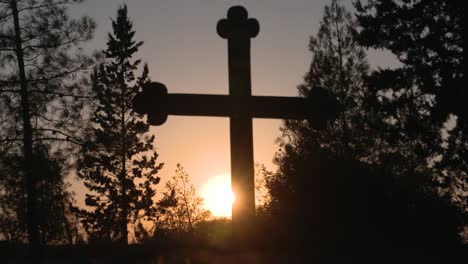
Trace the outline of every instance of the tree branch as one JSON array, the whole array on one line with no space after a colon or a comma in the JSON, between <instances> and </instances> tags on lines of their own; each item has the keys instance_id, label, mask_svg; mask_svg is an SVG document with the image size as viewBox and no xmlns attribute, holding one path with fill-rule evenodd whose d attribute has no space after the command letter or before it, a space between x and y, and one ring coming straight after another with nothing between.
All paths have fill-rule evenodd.
<instances>
[{"instance_id":1,"label":"tree branch","mask_svg":"<svg viewBox=\"0 0 468 264\"><path fill-rule=\"evenodd\" d=\"M50 137L49 137L45 137L41 138L36 138L32 140L35 141L59 141L72 143L76 145L83 145L83 142L75 141L69 138Z\"/></svg>"},{"instance_id":2,"label":"tree branch","mask_svg":"<svg viewBox=\"0 0 468 264\"><path fill-rule=\"evenodd\" d=\"M56 95L60 97L70 97L82 99L93 99L93 97L92 96L88 96L80 95L71 94L56 92L49 91L37 90L31 90L32 93L36 93L49 94Z\"/></svg>"}]
</instances>

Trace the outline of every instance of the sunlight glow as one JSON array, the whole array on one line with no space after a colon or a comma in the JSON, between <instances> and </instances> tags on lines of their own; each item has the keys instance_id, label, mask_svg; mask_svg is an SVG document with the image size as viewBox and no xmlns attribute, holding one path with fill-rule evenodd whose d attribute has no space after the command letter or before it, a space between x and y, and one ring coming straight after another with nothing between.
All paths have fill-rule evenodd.
<instances>
[{"instance_id":1,"label":"sunlight glow","mask_svg":"<svg viewBox=\"0 0 468 264\"><path fill-rule=\"evenodd\" d=\"M206 209L210 210L213 216L218 217L231 217L232 211L232 205L235 199L234 194L231 188L231 183L230 176L225 174L221 174L223 175L218 175L211 178L204 184L202 191L202 196L204 199L204 205Z\"/></svg>"}]
</instances>

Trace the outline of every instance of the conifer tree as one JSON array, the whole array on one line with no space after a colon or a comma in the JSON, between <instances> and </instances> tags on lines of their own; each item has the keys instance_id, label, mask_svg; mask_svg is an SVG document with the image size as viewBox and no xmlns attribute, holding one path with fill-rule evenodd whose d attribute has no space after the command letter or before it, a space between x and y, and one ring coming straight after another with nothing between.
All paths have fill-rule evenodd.
<instances>
[{"instance_id":1,"label":"conifer tree","mask_svg":"<svg viewBox=\"0 0 468 264\"><path fill-rule=\"evenodd\" d=\"M366 47L383 49L393 53L400 63L399 67L391 69L387 68L379 69L373 72L368 82L372 92L378 99L373 105L380 113L382 122L379 126L385 133L382 138L384 143L394 149L394 153L386 153L384 158L393 165L395 171L404 171L410 169L424 174L432 189L435 182L440 189L442 195L453 201L464 213L468 212L468 93L466 87L464 61L466 57L464 50L464 28L466 31L466 6L462 0L440 1L419 1L373 0L373 1L355 1L359 26L357 37L360 44Z\"/></svg>"},{"instance_id":2,"label":"conifer tree","mask_svg":"<svg viewBox=\"0 0 468 264\"><path fill-rule=\"evenodd\" d=\"M299 90L301 95L308 95L309 91L321 86L335 94L343 108L343 112L323 130L316 130L305 122L286 122L283 127L282 150L277 156L278 172L267 176L266 182L271 198L268 204L268 213L277 217L281 225L290 227L286 236L297 237L296 241L313 240L319 245L332 250L348 248L361 243L370 249L374 246L368 242L387 244L380 250L413 250L423 252L437 249L441 252L457 244L457 231L459 220L457 212L443 201L439 200L425 188L431 172L427 165L430 149L424 139L440 131L431 129L429 121L417 122L422 119L429 120L428 113L401 99L414 96L415 89L400 90L406 82L400 78L391 81L368 76L368 69L363 50L356 37L357 23L337 0L332 0L330 5L325 8L324 16L317 38L311 38L310 46L313 56L310 70ZM423 94L417 101L426 107L431 104ZM385 84L389 88L394 84L397 89L376 89L377 84ZM382 10L390 1L382 1ZM387 104L395 98L395 105ZM385 21L393 25L391 18ZM398 77L395 73L386 76ZM396 29L393 36L399 36ZM323 225L330 227L324 230ZM310 237L304 237L309 232Z\"/></svg>"},{"instance_id":3,"label":"conifer tree","mask_svg":"<svg viewBox=\"0 0 468 264\"><path fill-rule=\"evenodd\" d=\"M38 179L38 196L37 200L38 212L38 225L40 237L40 241L42 245L53 244L73 244L81 239L79 232L79 227L76 216L71 210L71 206L74 202L73 193L68 190L69 185L62 176L68 173L64 166L66 157L54 155L48 150L46 146L36 146L34 150L35 156L33 163L33 167ZM22 160L21 156L11 156L0 159L0 239L4 239L16 243L23 243L27 241L27 237L26 214L25 207L27 200L25 187L21 177L24 172L21 170Z\"/></svg>"},{"instance_id":4,"label":"conifer tree","mask_svg":"<svg viewBox=\"0 0 468 264\"><path fill-rule=\"evenodd\" d=\"M314 88L324 88L337 98L343 110L334 121L328 123L325 129L317 130L304 121L302 122L286 120L282 128L283 135L282 140L283 146L287 144L299 148L307 148L313 146L319 146L338 157L352 156L361 157L368 155L365 147L367 138L366 134L369 127L366 126L368 116L363 106L368 94L364 81L369 69L365 53L353 36L356 24L350 12L336 0L332 0L330 5L325 6L324 13L317 36L310 36L309 49L313 55L309 70L304 77L304 82L298 86L298 91L301 96L307 97ZM281 164L281 153L278 157Z\"/></svg>"},{"instance_id":5,"label":"conifer tree","mask_svg":"<svg viewBox=\"0 0 468 264\"><path fill-rule=\"evenodd\" d=\"M71 146L70 142L78 143L79 133L77 122L81 117L86 90L84 85L78 77L94 63L91 57L83 55L81 44L91 39L95 28L94 20L86 16L76 19L70 18L67 12L68 5L80 3L84 0L30 0L26 1L14 0L0 1L0 99L2 130L0 134L3 151L7 151L9 155L19 155L22 159L20 174L26 190L26 209L25 220L28 232L28 238L33 254L33 261L40 261L40 234L38 205L39 193L39 176L34 169L35 151L37 145L54 146L50 149L65 151Z\"/></svg>"},{"instance_id":6,"label":"conifer tree","mask_svg":"<svg viewBox=\"0 0 468 264\"><path fill-rule=\"evenodd\" d=\"M162 164L157 162L158 155L154 150L154 135L148 134L149 127L140 116L132 110L132 99L142 86L149 81L147 64L143 66L142 73L137 78L134 74L142 60L133 60L134 56L143 42L134 41L135 30L127 14L127 6L118 8L116 20L112 20L113 32L108 34L107 48L104 52L107 61L95 70L92 79L96 102L97 106L92 117L94 137L83 150L83 156L79 161L78 174L88 189L85 202L93 210L84 212L84 224L92 239L101 239L117 241L128 243L129 226L140 220L152 220L156 212L156 208L153 199L156 193L155 188L160 179L156 174L162 168Z\"/></svg>"},{"instance_id":7,"label":"conifer tree","mask_svg":"<svg viewBox=\"0 0 468 264\"><path fill-rule=\"evenodd\" d=\"M328 121L324 129L317 129L306 121L298 121L286 120L281 128L282 137L278 139L281 149L276 155L275 160L279 167L276 173L261 172L265 178L265 184L270 196L268 201L260 212L269 217L276 217L276 221L285 226L291 226L290 232L284 235L291 237L304 235L307 228L314 227L329 216L334 201L322 191L337 187L329 183L334 180L336 175L325 170L332 159L336 164L344 164L344 160L362 159L368 156L373 142L369 130L368 115L363 106L368 95L364 81L369 69L365 54L353 36L356 24L349 11L337 0L332 0L330 4L325 6L323 16L317 35L310 37L309 49L312 53L312 59L309 70L304 77L304 82L298 86L298 91L301 96L306 97L316 88L322 88L330 92L338 100L342 110L334 121ZM313 231L315 238L320 237L324 231L319 229ZM319 214L315 219L310 215L314 213ZM311 223L304 222L309 217ZM342 197L340 193L335 198ZM332 232L326 234L332 236ZM322 239L327 240L324 235ZM352 178L347 181L352 182Z\"/></svg>"}]
</instances>

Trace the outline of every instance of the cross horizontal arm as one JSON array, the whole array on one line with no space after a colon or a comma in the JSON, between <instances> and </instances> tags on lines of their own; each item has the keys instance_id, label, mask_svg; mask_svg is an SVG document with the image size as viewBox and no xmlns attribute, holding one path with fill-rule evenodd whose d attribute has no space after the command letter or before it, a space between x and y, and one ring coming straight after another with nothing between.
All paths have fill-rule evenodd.
<instances>
[{"instance_id":1,"label":"cross horizontal arm","mask_svg":"<svg viewBox=\"0 0 468 264\"><path fill-rule=\"evenodd\" d=\"M301 120L306 119L314 126L318 128L323 127L327 120L333 120L341 109L335 97L322 88L312 89L308 98L294 97L252 96L213 95L195 94L168 94L167 89L163 84L154 82L143 87L143 91L139 93L134 97L133 102L135 112L148 115L148 123L152 125L162 125L166 120L168 115L197 116L231 117L242 116L256 118L291 119Z\"/></svg>"},{"instance_id":2,"label":"cross horizontal arm","mask_svg":"<svg viewBox=\"0 0 468 264\"><path fill-rule=\"evenodd\" d=\"M307 119L316 127L322 127L327 120L333 119L337 112L337 107L336 100L323 96L314 96L310 98L292 97L258 96L251 96L243 98L234 97L227 95L182 94L152 93L140 93L135 97L134 106L136 112L148 115L148 122L152 125L162 125L166 120L168 115L191 116L203 116L224 117L243 116L255 118L290 119L302 120Z\"/></svg>"},{"instance_id":3,"label":"cross horizontal arm","mask_svg":"<svg viewBox=\"0 0 468 264\"><path fill-rule=\"evenodd\" d=\"M163 112L169 115L196 116L211 116L226 117L240 115L245 115L257 118L292 119L307 119L310 115L311 110L314 108L310 101L304 98L286 97L260 96L253 96L240 99L232 97L228 95L213 95L191 94L168 94L163 101L154 101L154 111L158 111Z\"/></svg>"}]
</instances>

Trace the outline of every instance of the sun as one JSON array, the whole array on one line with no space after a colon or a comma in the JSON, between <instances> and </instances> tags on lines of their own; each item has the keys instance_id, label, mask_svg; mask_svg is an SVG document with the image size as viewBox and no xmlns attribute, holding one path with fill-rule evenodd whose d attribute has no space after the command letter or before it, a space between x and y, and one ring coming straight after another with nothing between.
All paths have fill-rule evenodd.
<instances>
[{"instance_id":1,"label":"sun","mask_svg":"<svg viewBox=\"0 0 468 264\"><path fill-rule=\"evenodd\" d=\"M202 189L202 196L204 199L204 205L206 209L210 210L213 216L218 217L231 217L232 213L232 205L235 199L234 195L231 188L231 181L229 176L225 174L221 174L223 175L218 175L211 178L205 183Z\"/></svg>"}]
</instances>

